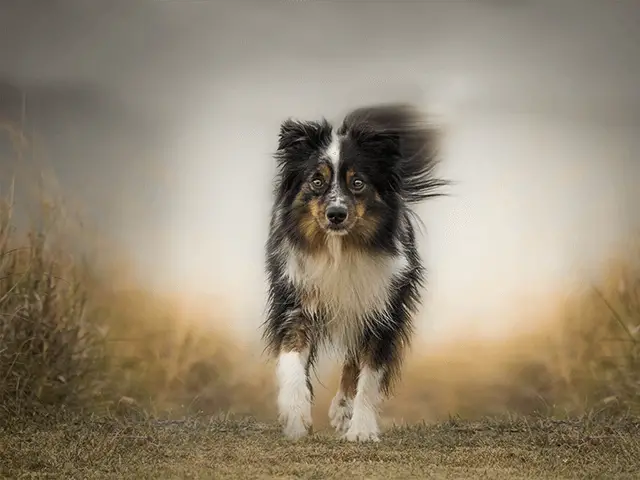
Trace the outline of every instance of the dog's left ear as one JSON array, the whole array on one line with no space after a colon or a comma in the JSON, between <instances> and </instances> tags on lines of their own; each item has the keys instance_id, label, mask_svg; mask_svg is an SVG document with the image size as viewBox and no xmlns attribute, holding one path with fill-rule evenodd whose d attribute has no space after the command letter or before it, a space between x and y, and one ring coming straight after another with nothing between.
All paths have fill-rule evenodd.
<instances>
[{"instance_id":1,"label":"dog's left ear","mask_svg":"<svg viewBox=\"0 0 640 480\"><path fill-rule=\"evenodd\" d=\"M289 149L297 145L303 145L312 147L321 145L324 139L330 136L331 132L331 127L326 120L319 122L306 122L294 120L290 118L282 122L280 128L278 150L281 151Z\"/></svg>"},{"instance_id":2,"label":"dog's left ear","mask_svg":"<svg viewBox=\"0 0 640 480\"><path fill-rule=\"evenodd\" d=\"M377 150L391 156L400 155L401 151L401 135L396 132L373 132L369 141Z\"/></svg>"},{"instance_id":3,"label":"dog's left ear","mask_svg":"<svg viewBox=\"0 0 640 480\"><path fill-rule=\"evenodd\" d=\"M349 132L352 138L364 149L386 157L394 157L399 155L401 151L401 137L397 132L381 131L368 127L354 129Z\"/></svg>"}]
</instances>

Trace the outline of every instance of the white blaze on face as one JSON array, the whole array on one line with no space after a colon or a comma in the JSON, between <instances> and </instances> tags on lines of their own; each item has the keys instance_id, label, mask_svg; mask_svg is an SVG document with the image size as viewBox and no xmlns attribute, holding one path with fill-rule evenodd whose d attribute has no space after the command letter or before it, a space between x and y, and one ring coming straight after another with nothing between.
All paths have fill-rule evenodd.
<instances>
[{"instance_id":1,"label":"white blaze on face","mask_svg":"<svg viewBox=\"0 0 640 480\"><path fill-rule=\"evenodd\" d=\"M340 159L341 138L334 130L332 133L332 140L330 144L327 148L325 154L330 160L334 168L334 171L337 171Z\"/></svg>"},{"instance_id":2,"label":"white blaze on face","mask_svg":"<svg viewBox=\"0 0 640 480\"><path fill-rule=\"evenodd\" d=\"M331 162L333 169L333 176L331 184L331 190L329 194L329 206L336 205L334 206L344 205L345 203L344 199L340 191L339 186L338 176L341 153L341 145L342 139L334 130L332 133L332 141L325 151L325 154Z\"/></svg>"}]
</instances>

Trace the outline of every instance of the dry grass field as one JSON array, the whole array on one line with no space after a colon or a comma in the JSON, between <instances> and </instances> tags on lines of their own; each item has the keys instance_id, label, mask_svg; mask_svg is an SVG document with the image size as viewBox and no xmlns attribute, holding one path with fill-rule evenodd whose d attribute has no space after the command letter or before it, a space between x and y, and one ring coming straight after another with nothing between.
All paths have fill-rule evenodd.
<instances>
[{"instance_id":1,"label":"dry grass field","mask_svg":"<svg viewBox=\"0 0 640 480\"><path fill-rule=\"evenodd\" d=\"M0 444L4 458L0 473L7 478L134 478L138 479L181 478L385 478L483 478L506 479L546 478L637 478L640 454L640 422L628 418L615 420L590 418L556 421L545 418L510 418L475 421L447 421L443 423L391 428L379 444L357 445L340 442L330 432L320 431L308 439L295 443L285 442L275 426L251 419L195 418L179 421L77 417L71 416L37 422L16 421L0 434Z\"/></svg>"},{"instance_id":2,"label":"dry grass field","mask_svg":"<svg viewBox=\"0 0 640 480\"><path fill-rule=\"evenodd\" d=\"M64 209L60 198L39 190L31 224L18 221L15 184L0 198L0 476L11 478L389 478L636 478L640 469L640 271L636 252L625 252L595 286L560 302L556 317L541 321L541 332L500 341L478 343L469 338L433 351L417 348L407 363L402 386L383 411L385 431L381 444L353 445L340 442L327 428L326 413L336 380L335 374L321 378L315 410L316 434L296 444L282 439L275 424L272 366L265 363L258 345L238 342L229 332L205 327L197 314L187 315L178 301L160 297L144 289L126 269L127 262L93 240ZM219 305L218 317L224 319L224 305Z\"/></svg>"}]
</instances>

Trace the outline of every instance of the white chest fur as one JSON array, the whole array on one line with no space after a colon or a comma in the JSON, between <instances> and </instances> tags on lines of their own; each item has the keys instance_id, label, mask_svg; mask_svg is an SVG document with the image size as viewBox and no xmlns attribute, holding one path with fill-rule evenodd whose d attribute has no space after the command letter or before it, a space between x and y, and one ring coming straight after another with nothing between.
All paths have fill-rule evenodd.
<instances>
[{"instance_id":1,"label":"white chest fur","mask_svg":"<svg viewBox=\"0 0 640 480\"><path fill-rule=\"evenodd\" d=\"M384 317L389 299L392 283L408 266L406 255L388 256L375 256L355 251L342 251L339 238L330 239L327 252L311 256L292 251L288 258L286 274L293 283L304 292L303 299L303 307L309 314L324 313L327 323L327 330L333 341L341 344L346 347L351 346L364 326L370 313L378 313L378 318Z\"/></svg>"}]
</instances>

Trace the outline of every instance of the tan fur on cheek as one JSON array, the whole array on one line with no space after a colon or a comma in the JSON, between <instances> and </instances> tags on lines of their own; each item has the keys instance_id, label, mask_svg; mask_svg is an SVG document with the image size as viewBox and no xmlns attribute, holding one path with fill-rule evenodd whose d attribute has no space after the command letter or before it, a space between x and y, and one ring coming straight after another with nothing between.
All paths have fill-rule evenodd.
<instances>
[{"instance_id":1,"label":"tan fur on cheek","mask_svg":"<svg viewBox=\"0 0 640 480\"><path fill-rule=\"evenodd\" d=\"M376 233L379 227L379 217L372 215L365 216L360 216L356 227L356 231L359 236L364 239L367 240L373 237Z\"/></svg>"},{"instance_id":2,"label":"tan fur on cheek","mask_svg":"<svg viewBox=\"0 0 640 480\"><path fill-rule=\"evenodd\" d=\"M300 225L303 236L311 243L313 243L319 233L319 227L313 215L305 215L301 221Z\"/></svg>"},{"instance_id":3,"label":"tan fur on cheek","mask_svg":"<svg viewBox=\"0 0 640 480\"><path fill-rule=\"evenodd\" d=\"M318 199L313 199L307 203L308 212L304 214L300 221L300 231L310 245L315 245L322 240L324 233L320 227L318 219L324 217L324 210Z\"/></svg>"},{"instance_id":4,"label":"tan fur on cheek","mask_svg":"<svg viewBox=\"0 0 640 480\"><path fill-rule=\"evenodd\" d=\"M312 216L316 219L319 217L321 208L317 199L313 199L315 200L311 200L308 204L309 210Z\"/></svg>"}]
</instances>

